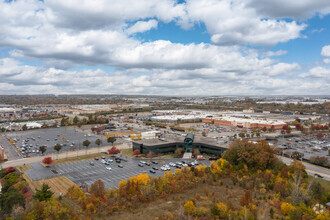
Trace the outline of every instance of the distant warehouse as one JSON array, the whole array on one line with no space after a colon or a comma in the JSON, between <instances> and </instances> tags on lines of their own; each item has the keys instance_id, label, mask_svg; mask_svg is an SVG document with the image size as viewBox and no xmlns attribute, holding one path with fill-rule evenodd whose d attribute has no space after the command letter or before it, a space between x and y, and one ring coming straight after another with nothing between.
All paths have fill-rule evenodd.
<instances>
[{"instance_id":1,"label":"distant warehouse","mask_svg":"<svg viewBox=\"0 0 330 220\"><path fill-rule=\"evenodd\" d=\"M224 117L203 118L201 122L208 123L212 123L225 126L231 126L245 128L261 128L266 127L268 130L269 128L276 129L282 129L285 124L286 126L286 123L282 121L272 120L262 120L246 118L242 118L232 117L228 116Z\"/></svg>"},{"instance_id":2,"label":"distant warehouse","mask_svg":"<svg viewBox=\"0 0 330 220\"><path fill-rule=\"evenodd\" d=\"M154 153L169 153L174 151L179 148L183 148L186 152L190 152L195 148L199 149L200 153L205 153L215 155L221 155L226 149L227 151L227 146L218 144L211 139L207 138L199 137L195 137L191 134L188 134L185 138L181 137L173 138L169 139L167 138L153 139L133 141L133 151L139 149L142 154L148 154L150 150Z\"/></svg>"}]
</instances>

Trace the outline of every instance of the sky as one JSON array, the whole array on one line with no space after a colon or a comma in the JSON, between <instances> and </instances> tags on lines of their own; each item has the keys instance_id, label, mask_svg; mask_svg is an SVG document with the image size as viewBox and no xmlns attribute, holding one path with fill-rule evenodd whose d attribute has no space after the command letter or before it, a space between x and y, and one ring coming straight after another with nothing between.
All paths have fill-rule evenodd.
<instances>
[{"instance_id":1,"label":"sky","mask_svg":"<svg viewBox=\"0 0 330 220\"><path fill-rule=\"evenodd\" d=\"M0 0L0 94L122 94L184 96L243 95L330 95L330 0L141 0L15 0Z\"/></svg>"}]
</instances>

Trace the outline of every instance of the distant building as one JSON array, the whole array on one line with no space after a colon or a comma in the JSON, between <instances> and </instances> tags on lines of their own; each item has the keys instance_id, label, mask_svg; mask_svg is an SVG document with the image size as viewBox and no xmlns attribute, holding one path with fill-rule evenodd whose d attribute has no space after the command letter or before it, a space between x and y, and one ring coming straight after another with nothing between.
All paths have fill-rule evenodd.
<instances>
[{"instance_id":1,"label":"distant building","mask_svg":"<svg viewBox=\"0 0 330 220\"><path fill-rule=\"evenodd\" d=\"M260 120L256 119L244 118L230 117L226 116L227 117L202 118L202 122L207 123L212 123L225 126L231 126L245 128L261 128L266 127L267 129L271 128L276 129L282 129L285 124L286 126L286 123L282 121L270 120Z\"/></svg>"},{"instance_id":2,"label":"distant building","mask_svg":"<svg viewBox=\"0 0 330 220\"><path fill-rule=\"evenodd\" d=\"M182 137L170 139L166 138L156 139L141 140L133 141L133 151L137 149L144 154L148 154L150 151L154 153L167 153L174 152L176 149L181 148L190 153L192 150L197 148L202 153L204 153L216 155L220 155L227 150L227 146L219 144L208 138L199 137L195 137L191 134L189 134L184 138Z\"/></svg>"}]
</instances>

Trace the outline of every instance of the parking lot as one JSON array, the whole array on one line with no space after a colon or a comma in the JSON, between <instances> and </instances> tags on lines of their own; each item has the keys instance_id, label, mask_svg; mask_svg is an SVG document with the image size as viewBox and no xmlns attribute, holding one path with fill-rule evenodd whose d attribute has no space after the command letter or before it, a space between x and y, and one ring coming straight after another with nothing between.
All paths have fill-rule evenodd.
<instances>
[{"instance_id":1,"label":"parking lot","mask_svg":"<svg viewBox=\"0 0 330 220\"><path fill-rule=\"evenodd\" d=\"M99 146L109 145L105 137L100 135L96 135L91 132L84 132L81 130L74 127L62 127L60 128L52 128L31 130L6 133L7 138L15 141L14 146L19 153L23 156L33 156L42 155L39 151L39 146L47 146L47 151L43 154L49 154L56 153L53 147L57 144L61 144L62 148L60 152L76 150L83 149L87 149L82 144L84 140L89 140L91 143L88 148L97 147L95 143L95 139L101 139L103 143Z\"/></svg>"},{"instance_id":2,"label":"parking lot","mask_svg":"<svg viewBox=\"0 0 330 220\"><path fill-rule=\"evenodd\" d=\"M150 162L150 160L142 160L122 157L123 160L119 163L115 162L114 158L110 157L105 158L114 160L109 164L111 165L106 165L99 160L89 160L57 165L50 168L41 168L38 164L36 167L32 166L32 169L26 170L26 172L32 180L38 180L42 177L47 178L58 176L65 176L73 182L77 184L86 184L89 186L97 180L101 179L104 183L106 188L118 188L119 181L138 175L142 173L146 173L151 176L156 177L164 175L164 171L159 168L168 163L173 162L184 161L181 159L170 159L154 160L159 162L156 164L151 163L149 167L144 164L143 167L137 166L141 161ZM208 165L211 163L207 160L200 162L202 164ZM155 173L150 173L151 167L156 167ZM51 170L56 170L57 174L49 172L51 168ZM173 173L176 167L170 167L170 168ZM124 168L117 167L120 163ZM95 165L89 165L92 161ZM111 170L109 170L105 167L111 167ZM188 162L191 160L183 160Z\"/></svg>"}]
</instances>

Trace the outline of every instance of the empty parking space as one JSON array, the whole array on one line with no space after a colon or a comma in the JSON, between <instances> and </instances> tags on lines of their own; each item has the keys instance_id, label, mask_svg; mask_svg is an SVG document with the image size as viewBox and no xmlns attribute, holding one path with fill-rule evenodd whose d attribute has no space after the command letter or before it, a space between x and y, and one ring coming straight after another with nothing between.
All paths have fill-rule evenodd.
<instances>
[{"instance_id":1,"label":"empty parking space","mask_svg":"<svg viewBox=\"0 0 330 220\"><path fill-rule=\"evenodd\" d=\"M117 188L120 181L138 175L142 173L146 173L151 176L157 177L163 175L164 171L160 170L160 167L171 162L183 161L180 159L165 159L159 160L158 164L143 165L143 167L138 166L140 161L151 161L149 160L141 160L129 158L126 158L119 163L115 162L114 157L107 157L106 160L111 159L114 161L109 164L111 165L106 165L99 160L91 160L81 161L72 163L57 165L53 168L59 173L56 175L63 175L72 181L77 184L86 184L89 186L97 180L102 180L107 188ZM159 168L153 173L149 173L153 166ZM208 165L211 163L208 161L203 161L204 164ZM175 171L176 167L170 167L171 171ZM118 167L118 164L122 164L123 168ZM106 169L106 167L111 167L111 170ZM89 164L93 162L94 165ZM190 160L186 160L187 162Z\"/></svg>"}]
</instances>

